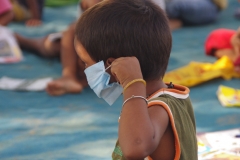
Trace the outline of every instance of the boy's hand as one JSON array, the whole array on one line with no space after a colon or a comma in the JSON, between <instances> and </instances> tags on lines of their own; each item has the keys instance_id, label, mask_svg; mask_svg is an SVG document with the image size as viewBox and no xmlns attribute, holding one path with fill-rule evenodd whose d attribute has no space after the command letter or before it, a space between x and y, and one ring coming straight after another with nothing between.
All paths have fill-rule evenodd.
<instances>
[{"instance_id":1,"label":"boy's hand","mask_svg":"<svg viewBox=\"0 0 240 160\"><path fill-rule=\"evenodd\" d=\"M231 43L233 47L235 56L236 56L240 55L240 29L239 27L235 34L231 37Z\"/></svg>"},{"instance_id":2,"label":"boy's hand","mask_svg":"<svg viewBox=\"0 0 240 160\"><path fill-rule=\"evenodd\" d=\"M120 84L124 87L129 82L135 79L141 79L143 78L139 62L137 58L135 57L122 57L117 59L112 62L111 71L112 73Z\"/></svg>"}]
</instances>

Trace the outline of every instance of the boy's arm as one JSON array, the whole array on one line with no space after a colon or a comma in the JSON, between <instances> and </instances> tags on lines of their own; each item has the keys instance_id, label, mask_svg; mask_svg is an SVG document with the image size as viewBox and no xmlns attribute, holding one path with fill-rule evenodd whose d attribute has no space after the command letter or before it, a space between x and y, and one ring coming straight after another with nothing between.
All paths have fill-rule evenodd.
<instances>
[{"instance_id":1,"label":"boy's arm","mask_svg":"<svg viewBox=\"0 0 240 160\"><path fill-rule=\"evenodd\" d=\"M132 98L125 103L122 109L121 117L119 123L119 143L121 148L123 152L124 157L128 159L143 159L154 152L158 146L161 139L168 126L169 122L169 118L167 113L162 107L158 106L153 106L148 109L147 104L145 100L141 98ZM125 57L116 59L112 62L111 73L116 76L116 78L120 83L124 87L130 82L135 79L142 79L142 75L140 67L138 60L134 57ZM141 82L135 82L123 91L124 102L133 95L138 96L146 97L146 86Z\"/></svg>"},{"instance_id":2,"label":"boy's arm","mask_svg":"<svg viewBox=\"0 0 240 160\"><path fill-rule=\"evenodd\" d=\"M166 111L163 107L159 106L153 106L147 109L147 105L144 100L136 98L137 99L132 99L126 103L123 107L121 116L119 124L119 142L123 152L124 157L128 159L142 159L148 156L154 152L158 146L161 139L164 133L167 129L169 123L169 119L168 115ZM144 96L146 91L145 86L140 83L135 83L126 91L124 93L124 100L125 100L133 95L137 95Z\"/></svg>"}]
</instances>

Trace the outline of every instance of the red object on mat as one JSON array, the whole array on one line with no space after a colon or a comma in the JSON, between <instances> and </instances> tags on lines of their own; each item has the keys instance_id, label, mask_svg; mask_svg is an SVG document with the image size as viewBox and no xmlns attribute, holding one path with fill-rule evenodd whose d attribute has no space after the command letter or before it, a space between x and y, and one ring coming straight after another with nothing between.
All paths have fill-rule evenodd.
<instances>
[{"instance_id":1,"label":"red object on mat","mask_svg":"<svg viewBox=\"0 0 240 160\"><path fill-rule=\"evenodd\" d=\"M230 43L231 38L236 32L235 30L220 28L222 29L218 29L211 32L208 36L205 43L205 51L206 55L213 56L214 56L214 51L218 50L219 49L230 49L232 48L231 41Z\"/></svg>"}]
</instances>

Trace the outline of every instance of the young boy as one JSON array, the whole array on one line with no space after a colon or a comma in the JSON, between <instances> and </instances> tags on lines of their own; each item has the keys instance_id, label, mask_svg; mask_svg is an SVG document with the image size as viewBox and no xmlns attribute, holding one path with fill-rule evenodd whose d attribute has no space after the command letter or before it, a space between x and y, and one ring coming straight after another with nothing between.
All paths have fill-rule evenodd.
<instances>
[{"instance_id":1,"label":"young boy","mask_svg":"<svg viewBox=\"0 0 240 160\"><path fill-rule=\"evenodd\" d=\"M240 27L237 31L235 30L228 29L222 28L218 29L217 29L211 32L208 36L205 43L205 51L206 55L213 56L214 56L217 58L221 58L222 56L226 56L230 58L232 61L235 67L235 70L240 73Z\"/></svg>"},{"instance_id":2,"label":"young boy","mask_svg":"<svg viewBox=\"0 0 240 160\"><path fill-rule=\"evenodd\" d=\"M119 121L119 139L112 155L114 160L125 159L152 159L157 160L161 159L178 160L197 160L197 152L196 129L193 110L189 95L189 88L174 84L165 84L162 80L167 67L172 45L172 40L167 18L161 9L150 1L146 0L104 0L93 7L85 11L77 23L75 35L75 48L79 57L85 65L85 72L89 85L99 97L103 98L111 105L122 92L124 101Z\"/></svg>"}]
</instances>

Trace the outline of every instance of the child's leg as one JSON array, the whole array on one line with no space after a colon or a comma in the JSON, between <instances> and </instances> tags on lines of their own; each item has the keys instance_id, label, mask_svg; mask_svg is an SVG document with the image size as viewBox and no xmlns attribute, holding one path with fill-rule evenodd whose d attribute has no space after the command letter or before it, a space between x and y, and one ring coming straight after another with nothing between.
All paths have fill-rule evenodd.
<instances>
[{"instance_id":1,"label":"child's leg","mask_svg":"<svg viewBox=\"0 0 240 160\"><path fill-rule=\"evenodd\" d=\"M15 38L17 39L18 43L22 49L30 50L31 51L36 54L40 56L47 57L56 57L60 55L60 49L59 49L61 44L60 43L62 42L58 41L53 41L55 42L50 41L47 37L35 39L32 39L24 37L18 34L15 34Z\"/></svg>"},{"instance_id":2,"label":"child's leg","mask_svg":"<svg viewBox=\"0 0 240 160\"><path fill-rule=\"evenodd\" d=\"M76 51L75 53L74 44L74 36L75 24L71 26L70 26L68 30L64 33L61 42L61 59L63 67L62 73L62 77L49 83L47 87L47 91L50 95L54 95L55 96L64 94L69 93L80 93L85 86L87 86L87 83L86 78L83 71L84 71L84 66L81 61L80 63Z\"/></svg>"},{"instance_id":3,"label":"child's leg","mask_svg":"<svg viewBox=\"0 0 240 160\"><path fill-rule=\"evenodd\" d=\"M212 22L216 20L218 15L218 9L217 7L212 1L208 0L183 0L179 1L177 0L173 0L167 3L166 4L166 11L168 16L171 22L171 19L176 19L180 20L186 24L195 25L199 25L208 23Z\"/></svg>"}]
</instances>

